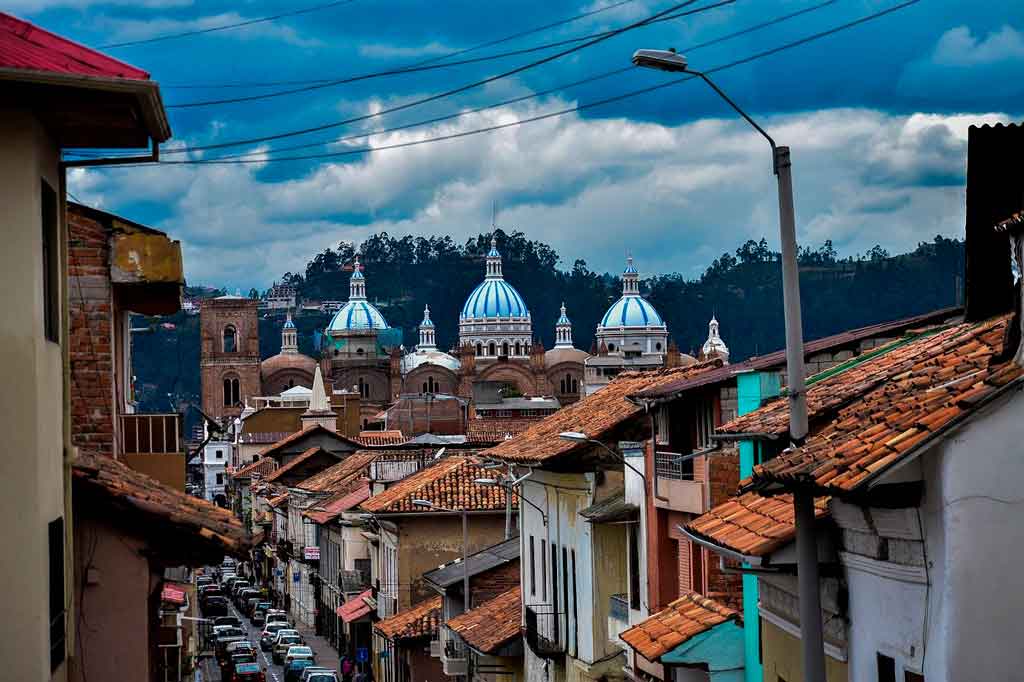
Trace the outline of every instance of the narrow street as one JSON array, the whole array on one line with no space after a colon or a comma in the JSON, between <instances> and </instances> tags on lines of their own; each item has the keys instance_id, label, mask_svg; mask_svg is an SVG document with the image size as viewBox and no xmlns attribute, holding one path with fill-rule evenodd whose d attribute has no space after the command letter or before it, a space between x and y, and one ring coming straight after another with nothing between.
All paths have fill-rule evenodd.
<instances>
[{"instance_id":1,"label":"narrow street","mask_svg":"<svg viewBox=\"0 0 1024 682\"><path fill-rule=\"evenodd\" d=\"M270 651L261 651L259 646L262 625L254 625L251 620L238 611L234 604L229 603L230 614L238 617L247 633L249 640L257 649L259 663L264 670L267 682L284 682L284 673L282 665L275 664ZM327 640L316 635L313 629L300 624L295 624L295 628L300 632L306 644L312 648L316 658L316 665L325 667L335 671L339 671L339 658L337 653ZM203 682L227 682L222 679L215 657L205 659L201 668Z\"/></svg>"}]
</instances>

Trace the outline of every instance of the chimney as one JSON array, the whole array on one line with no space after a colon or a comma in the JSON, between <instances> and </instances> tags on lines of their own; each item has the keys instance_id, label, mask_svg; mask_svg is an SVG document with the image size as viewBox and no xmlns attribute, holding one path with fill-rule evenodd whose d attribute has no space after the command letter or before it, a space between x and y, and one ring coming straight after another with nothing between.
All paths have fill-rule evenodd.
<instances>
[{"instance_id":1,"label":"chimney","mask_svg":"<svg viewBox=\"0 0 1024 682\"><path fill-rule=\"evenodd\" d=\"M1011 264L1005 235L993 231L993 226L1022 209L1024 190L1018 160L1024 156L1024 126L1016 124L971 126L968 135L968 158L966 200L965 315L966 321L978 321L1011 311L1014 304L1014 291Z\"/></svg>"}]
</instances>

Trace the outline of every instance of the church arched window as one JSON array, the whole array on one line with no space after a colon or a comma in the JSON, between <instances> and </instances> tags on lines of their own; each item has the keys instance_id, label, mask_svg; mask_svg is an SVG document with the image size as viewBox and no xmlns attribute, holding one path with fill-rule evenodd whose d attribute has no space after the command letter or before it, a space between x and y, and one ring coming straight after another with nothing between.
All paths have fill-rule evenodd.
<instances>
[{"instance_id":1,"label":"church arched window","mask_svg":"<svg viewBox=\"0 0 1024 682\"><path fill-rule=\"evenodd\" d=\"M579 392L578 380L576 378L572 378L574 379L571 379L571 393L574 394L578 394Z\"/></svg>"},{"instance_id":2,"label":"church arched window","mask_svg":"<svg viewBox=\"0 0 1024 682\"><path fill-rule=\"evenodd\" d=\"M476 356L478 356L479 357L483 355L483 347L482 343L478 342L476 345Z\"/></svg>"},{"instance_id":3,"label":"church arched window","mask_svg":"<svg viewBox=\"0 0 1024 682\"><path fill-rule=\"evenodd\" d=\"M232 353L237 352L237 334L236 329L230 325L225 328L223 334L223 352L228 353Z\"/></svg>"},{"instance_id":4,"label":"church arched window","mask_svg":"<svg viewBox=\"0 0 1024 682\"><path fill-rule=\"evenodd\" d=\"M507 341L502 343L502 355L507 357L509 354L509 344Z\"/></svg>"},{"instance_id":5,"label":"church arched window","mask_svg":"<svg viewBox=\"0 0 1024 682\"><path fill-rule=\"evenodd\" d=\"M520 357L521 353L521 346L520 342L516 342L515 345L515 355Z\"/></svg>"},{"instance_id":6,"label":"church arched window","mask_svg":"<svg viewBox=\"0 0 1024 682\"><path fill-rule=\"evenodd\" d=\"M564 394L567 392L566 381L563 377L560 382L560 393Z\"/></svg>"},{"instance_id":7,"label":"church arched window","mask_svg":"<svg viewBox=\"0 0 1024 682\"><path fill-rule=\"evenodd\" d=\"M235 406L240 404L240 389L239 378L232 376L224 377L223 384L223 390L224 406L228 407Z\"/></svg>"},{"instance_id":8,"label":"church arched window","mask_svg":"<svg viewBox=\"0 0 1024 682\"><path fill-rule=\"evenodd\" d=\"M488 348L490 357L491 356L495 356L496 354L496 346L495 342L490 342Z\"/></svg>"},{"instance_id":9,"label":"church arched window","mask_svg":"<svg viewBox=\"0 0 1024 682\"><path fill-rule=\"evenodd\" d=\"M360 395L362 398L366 399L370 397L370 387L369 383L364 380L361 376L358 380L358 387Z\"/></svg>"},{"instance_id":10,"label":"church arched window","mask_svg":"<svg viewBox=\"0 0 1024 682\"><path fill-rule=\"evenodd\" d=\"M427 382L424 382L422 386L422 393L426 394L427 392L428 394L428 386Z\"/></svg>"}]
</instances>

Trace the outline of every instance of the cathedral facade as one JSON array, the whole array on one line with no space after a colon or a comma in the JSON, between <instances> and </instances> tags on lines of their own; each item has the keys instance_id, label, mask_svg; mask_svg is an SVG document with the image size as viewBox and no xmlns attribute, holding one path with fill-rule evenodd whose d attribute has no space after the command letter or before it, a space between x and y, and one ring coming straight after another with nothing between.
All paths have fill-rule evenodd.
<instances>
[{"instance_id":1,"label":"cathedral facade","mask_svg":"<svg viewBox=\"0 0 1024 682\"><path fill-rule=\"evenodd\" d=\"M693 361L669 344L667 326L653 306L640 294L638 273L630 257L623 275L623 294L606 312L596 330L595 348L589 353L574 347L572 322L563 303L555 327L555 345L549 350L534 336L534 321L525 299L503 275L501 255L493 237L481 281L467 296L458 318L458 346L447 352L437 347L435 324L426 305L415 348L407 351L402 344L402 330L390 327L381 311L367 299L367 278L359 259L355 259L348 300L333 316L323 333L319 360L299 353L295 326L289 313L282 330L281 353L260 362L256 302L231 295L205 301L201 309L202 350L201 362L203 410L212 417L238 417L249 397L275 395L295 386L311 387L317 364L333 389L359 393L363 425L373 421L401 396L455 395L471 403L480 395L555 397L563 407L598 389L625 369L651 369ZM703 355L729 353L718 335L718 322L713 318Z\"/></svg>"}]
</instances>

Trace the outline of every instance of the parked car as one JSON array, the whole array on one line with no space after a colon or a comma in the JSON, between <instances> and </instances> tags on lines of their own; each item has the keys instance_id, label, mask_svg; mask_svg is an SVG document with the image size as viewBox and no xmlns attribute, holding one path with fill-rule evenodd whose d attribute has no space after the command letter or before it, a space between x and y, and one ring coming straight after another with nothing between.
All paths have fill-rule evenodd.
<instances>
[{"instance_id":1,"label":"parked car","mask_svg":"<svg viewBox=\"0 0 1024 682\"><path fill-rule=\"evenodd\" d=\"M256 653L256 649L250 641L247 640L231 641L226 645L225 650L227 654L232 655L245 652L255 655Z\"/></svg>"},{"instance_id":2,"label":"parked car","mask_svg":"<svg viewBox=\"0 0 1024 682\"><path fill-rule=\"evenodd\" d=\"M241 610L248 598L260 596L261 592L254 588L247 587L242 589L234 595L234 601Z\"/></svg>"},{"instance_id":3,"label":"parked car","mask_svg":"<svg viewBox=\"0 0 1024 682\"><path fill-rule=\"evenodd\" d=\"M218 626L227 625L240 628L242 624L240 619L237 616L231 615L221 616L213 618L213 623L214 627Z\"/></svg>"},{"instance_id":4,"label":"parked car","mask_svg":"<svg viewBox=\"0 0 1024 682\"><path fill-rule=\"evenodd\" d=\"M278 631L286 629L290 629L290 625L285 622L277 622L267 624L261 634L260 641L260 648L264 651L270 651L276 638Z\"/></svg>"},{"instance_id":5,"label":"parked car","mask_svg":"<svg viewBox=\"0 0 1024 682\"><path fill-rule=\"evenodd\" d=\"M258 663L255 651L243 651L229 655L221 669L221 680L230 680L233 676L234 671L238 664L251 663Z\"/></svg>"},{"instance_id":6,"label":"parked car","mask_svg":"<svg viewBox=\"0 0 1024 682\"><path fill-rule=\"evenodd\" d=\"M333 670L329 668L318 666L310 666L303 670L300 682L338 682L338 678Z\"/></svg>"},{"instance_id":7,"label":"parked car","mask_svg":"<svg viewBox=\"0 0 1024 682\"><path fill-rule=\"evenodd\" d=\"M209 617L224 616L228 614L228 604L226 599L220 595L208 597L202 607L203 616Z\"/></svg>"},{"instance_id":8,"label":"parked car","mask_svg":"<svg viewBox=\"0 0 1024 682\"><path fill-rule=\"evenodd\" d=\"M200 575L195 578L195 584L197 588L201 587L205 585L209 585L214 584L214 579L210 576L204 575Z\"/></svg>"},{"instance_id":9,"label":"parked car","mask_svg":"<svg viewBox=\"0 0 1024 682\"><path fill-rule=\"evenodd\" d=\"M230 655L227 650L227 646L233 642L240 641L244 641L244 636L237 636L219 639L215 647L215 657L219 665L223 667L226 661L230 660Z\"/></svg>"},{"instance_id":10,"label":"parked car","mask_svg":"<svg viewBox=\"0 0 1024 682\"><path fill-rule=\"evenodd\" d=\"M252 587L251 583L248 580L242 579L233 582L231 586L231 592L232 596L237 596L241 590Z\"/></svg>"},{"instance_id":11,"label":"parked car","mask_svg":"<svg viewBox=\"0 0 1024 682\"><path fill-rule=\"evenodd\" d=\"M260 592L259 594L247 596L242 605L243 611L250 617L251 617L256 606L260 602L266 598Z\"/></svg>"},{"instance_id":12,"label":"parked car","mask_svg":"<svg viewBox=\"0 0 1024 682\"><path fill-rule=\"evenodd\" d=\"M284 666L284 682L299 682L301 674L304 669L313 665L312 659L299 658L293 660Z\"/></svg>"},{"instance_id":13,"label":"parked car","mask_svg":"<svg viewBox=\"0 0 1024 682\"><path fill-rule=\"evenodd\" d=\"M266 682L265 674L258 663L241 663L236 665L231 678L224 680L224 682Z\"/></svg>"},{"instance_id":14,"label":"parked car","mask_svg":"<svg viewBox=\"0 0 1024 682\"><path fill-rule=\"evenodd\" d=\"M281 631L275 640L272 650L272 656L275 663L279 665L283 663L285 654L290 647L294 645L302 645L302 640L296 631Z\"/></svg>"},{"instance_id":15,"label":"parked car","mask_svg":"<svg viewBox=\"0 0 1024 682\"><path fill-rule=\"evenodd\" d=\"M253 625L262 625L265 621L267 611L271 608L271 602L265 601L258 601L255 606L251 618Z\"/></svg>"},{"instance_id":16,"label":"parked car","mask_svg":"<svg viewBox=\"0 0 1024 682\"><path fill-rule=\"evenodd\" d=\"M312 650L309 646L301 645L294 645L289 647L284 657L285 664L286 664L298 658L307 658L315 662L315 657Z\"/></svg>"}]
</instances>

